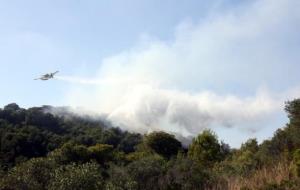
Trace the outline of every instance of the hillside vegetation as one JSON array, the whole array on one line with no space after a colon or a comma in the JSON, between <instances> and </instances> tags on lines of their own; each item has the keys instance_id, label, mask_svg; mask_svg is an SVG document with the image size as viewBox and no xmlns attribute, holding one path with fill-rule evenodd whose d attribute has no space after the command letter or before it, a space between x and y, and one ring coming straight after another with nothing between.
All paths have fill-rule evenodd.
<instances>
[{"instance_id":1,"label":"hillside vegetation","mask_svg":"<svg viewBox=\"0 0 300 190\"><path fill-rule=\"evenodd\" d=\"M103 120L92 117L81 116L68 112L67 109L47 106L22 109L16 104L9 104L0 110L0 190L7 190L135 190L240 190L300 190L300 98L286 103L285 107L289 120L287 125L277 130L271 139L266 140L259 144L256 139L250 139L243 143L239 149L232 149L225 143L220 141L214 132L210 130L205 130L195 137L189 147L184 147L173 135L160 131L153 132L146 135L128 132L112 126Z\"/></svg>"}]
</instances>

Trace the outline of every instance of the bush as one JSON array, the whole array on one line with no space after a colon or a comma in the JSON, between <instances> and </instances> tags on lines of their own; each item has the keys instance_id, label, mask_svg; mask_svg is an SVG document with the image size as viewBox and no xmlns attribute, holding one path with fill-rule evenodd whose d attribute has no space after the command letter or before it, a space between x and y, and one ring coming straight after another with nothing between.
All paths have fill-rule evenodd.
<instances>
[{"instance_id":1,"label":"bush","mask_svg":"<svg viewBox=\"0 0 300 190\"><path fill-rule=\"evenodd\" d=\"M129 173L125 167L115 166L117 165L111 165L108 172L109 176L109 179L106 184L105 189L108 190L138 190L138 184Z\"/></svg>"},{"instance_id":2,"label":"bush","mask_svg":"<svg viewBox=\"0 0 300 190\"><path fill-rule=\"evenodd\" d=\"M147 146L151 149L156 153L159 154L168 159L177 154L181 147L181 143L174 137L176 136L163 132L159 131L161 132L153 132L146 136L145 142Z\"/></svg>"},{"instance_id":3,"label":"bush","mask_svg":"<svg viewBox=\"0 0 300 190\"><path fill-rule=\"evenodd\" d=\"M99 190L103 189L104 183L103 178L101 174L100 166L98 164L94 163L87 163L79 165L78 165L74 163L73 164L62 166L56 169L51 175L50 183L48 187L49 190Z\"/></svg>"},{"instance_id":4,"label":"bush","mask_svg":"<svg viewBox=\"0 0 300 190\"><path fill-rule=\"evenodd\" d=\"M155 189L159 189L159 181L163 175L165 171L165 167L166 161L161 157L157 155L153 155L155 156L151 156L140 159L131 163L126 167L128 172L132 178L132 179L138 183L138 189L150 190Z\"/></svg>"},{"instance_id":5,"label":"bush","mask_svg":"<svg viewBox=\"0 0 300 190\"><path fill-rule=\"evenodd\" d=\"M299 178L300 176L300 149L297 149L294 153L294 161L296 168L296 174Z\"/></svg>"},{"instance_id":6,"label":"bush","mask_svg":"<svg viewBox=\"0 0 300 190\"><path fill-rule=\"evenodd\" d=\"M170 162L169 165L168 169L162 181L162 189L174 189L189 190L193 190L204 189L205 185L208 185L209 181L209 173L208 173L206 168L202 167L196 162L195 161L188 158L180 157L179 158Z\"/></svg>"},{"instance_id":7,"label":"bush","mask_svg":"<svg viewBox=\"0 0 300 190\"><path fill-rule=\"evenodd\" d=\"M40 190L45 189L45 188L48 184L50 180L50 175L52 171L55 167L55 163L53 161L46 158L34 158L30 160L21 164L21 165L15 167L10 171L8 175L4 176L0 181L0 189L17 189Z\"/></svg>"},{"instance_id":8,"label":"bush","mask_svg":"<svg viewBox=\"0 0 300 190\"><path fill-rule=\"evenodd\" d=\"M222 156L221 147L218 141L217 137L212 131L208 130L204 130L201 134L194 138L192 143L189 147L188 154L189 158L190 158L196 161L200 164L210 167L214 165L214 163L222 160Z\"/></svg>"}]
</instances>

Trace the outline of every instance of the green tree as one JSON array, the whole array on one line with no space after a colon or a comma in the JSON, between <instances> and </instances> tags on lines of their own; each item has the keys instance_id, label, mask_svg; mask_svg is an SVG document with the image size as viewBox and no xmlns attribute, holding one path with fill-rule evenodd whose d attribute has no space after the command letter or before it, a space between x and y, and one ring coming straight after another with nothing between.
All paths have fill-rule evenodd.
<instances>
[{"instance_id":1,"label":"green tree","mask_svg":"<svg viewBox=\"0 0 300 190\"><path fill-rule=\"evenodd\" d=\"M54 162L53 161L46 158L34 158L30 160L19 165L15 167L6 175L0 179L0 189L8 189L6 190L12 189L19 190L17 189L36 190L41 190L45 189L48 184L50 180L50 175L53 169L56 167Z\"/></svg>"},{"instance_id":2,"label":"green tree","mask_svg":"<svg viewBox=\"0 0 300 190\"><path fill-rule=\"evenodd\" d=\"M61 148L57 149L49 154L50 157L54 159L57 163L64 164L68 164L73 162L80 163L84 163L89 161L90 159L90 155L88 150L86 146L82 145L78 145L68 142L69 143L65 143Z\"/></svg>"},{"instance_id":3,"label":"green tree","mask_svg":"<svg viewBox=\"0 0 300 190\"><path fill-rule=\"evenodd\" d=\"M54 116L53 114L45 112L43 109L44 108L31 108L27 110L26 114L25 123L28 125L37 126L46 130L56 133L60 133L64 132L63 128L60 127L59 123L59 119Z\"/></svg>"},{"instance_id":4,"label":"green tree","mask_svg":"<svg viewBox=\"0 0 300 190\"><path fill-rule=\"evenodd\" d=\"M294 161L296 168L296 173L299 178L300 176L300 149L297 149L294 153Z\"/></svg>"},{"instance_id":5,"label":"green tree","mask_svg":"<svg viewBox=\"0 0 300 190\"><path fill-rule=\"evenodd\" d=\"M121 152L122 151L126 153L134 152L137 145L142 142L142 138L140 134L135 134L134 132L134 134L126 132L125 131L124 137L121 141L119 145L118 144L118 148Z\"/></svg>"},{"instance_id":6,"label":"green tree","mask_svg":"<svg viewBox=\"0 0 300 190\"><path fill-rule=\"evenodd\" d=\"M239 154L234 162L235 165L238 173L241 175L247 176L248 175L257 168L258 164L258 161L256 157L255 153L254 153L249 150L244 150L246 151L243 151Z\"/></svg>"},{"instance_id":7,"label":"green tree","mask_svg":"<svg viewBox=\"0 0 300 190\"><path fill-rule=\"evenodd\" d=\"M173 156L176 155L181 148L181 144L175 137L175 136L164 132L158 131L160 132L153 132L146 136L145 141L146 146L153 150L155 153L159 154L168 159Z\"/></svg>"},{"instance_id":8,"label":"green tree","mask_svg":"<svg viewBox=\"0 0 300 190\"><path fill-rule=\"evenodd\" d=\"M100 166L98 164L94 163L87 163L78 165L74 163L72 163L72 164L64 166L58 167L55 171L51 173L50 184L48 185L48 189L51 190L99 190L103 189L104 183L103 178L101 174Z\"/></svg>"},{"instance_id":9,"label":"green tree","mask_svg":"<svg viewBox=\"0 0 300 190\"><path fill-rule=\"evenodd\" d=\"M200 164L205 165L209 167L213 165L214 163L219 161L223 159L222 158L221 146L218 141L217 137L212 131L208 130L205 130L195 138L193 140L189 147L188 154L189 158L190 158L199 162Z\"/></svg>"},{"instance_id":10,"label":"green tree","mask_svg":"<svg viewBox=\"0 0 300 190\"><path fill-rule=\"evenodd\" d=\"M25 161L30 158L35 157L45 156L49 150L48 149L48 145L51 140L51 135L43 133L43 131L35 127L31 126L26 126L17 128L10 126L6 128L0 128L0 135L1 139L0 146L0 161L8 167L14 166L15 164L21 161Z\"/></svg>"},{"instance_id":11,"label":"green tree","mask_svg":"<svg viewBox=\"0 0 300 190\"><path fill-rule=\"evenodd\" d=\"M161 185L161 189L179 190L193 190L204 189L205 185L208 185L210 179L209 174L207 168L204 167L200 165L195 161L188 158L182 157L184 156L179 156L178 158L171 161L170 161L168 169L162 181Z\"/></svg>"},{"instance_id":12,"label":"green tree","mask_svg":"<svg viewBox=\"0 0 300 190\"><path fill-rule=\"evenodd\" d=\"M105 188L107 190L138 190L138 184L129 173L125 167L114 165L110 165L108 173L109 175L109 181L108 179Z\"/></svg>"},{"instance_id":13,"label":"green tree","mask_svg":"<svg viewBox=\"0 0 300 190\"><path fill-rule=\"evenodd\" d=\"M126 167L127 171L130 175L134 181L136 181L138 185L138 189L150 190L155 189L159 189L159 184L165 170L166 161L161 156L157 155L153 155L153 156L146 157L138 160L131 163Z\"/></svg>"},{"instance_id":14,"label":"green tree","mask_svg":"<svg viewBox=\"0 0 300 190\"><path fill-rule=\"evenodd\" d=\"M290 119L290 123L294 125L298 125L296 126L300 127L300 99L294 99L296 100L286 102L285 106L285 110L288 114L288 118Z\"/></svg>"},{"instance_id":15,"label":"green tree","mask_svg":"<svg viewBox=\"0 0 300 190\"><path fill-rule=\"evenodd\" d=\"M285 110L287 113L290 121L285 129L285 132L287 137L285 142L285 146L291 153L293 149L300 148L300 137L299 139L300 133L300 99L295 99L295 100L287 102L286 103Z\"/></svg>"},{"instance_id":16,"label":"green tree","mask_svg":"<svg viewBox=\"0 0 300 190\"><path fill-rule=\"evenodd\" d=\"M255 138L253 139L249 139L244 143L241 145L241 147L240 151L247 151L247 150L253 153L256 153L258 150L259 149L257 140Z\"/></svg>"},{"instance_id":17,"label":"green tree","mask_svg":"<svg viewBox=\"0 0 300 190\"><path fill-rule=\"evenodd\" d=\"M106 162L111 161L114 159L114 150L112 145L104 144L96 144L96 145L88 147L88 150L91 158L96 160L98 163L103 164Z\"/></svg>"}]
</instances>

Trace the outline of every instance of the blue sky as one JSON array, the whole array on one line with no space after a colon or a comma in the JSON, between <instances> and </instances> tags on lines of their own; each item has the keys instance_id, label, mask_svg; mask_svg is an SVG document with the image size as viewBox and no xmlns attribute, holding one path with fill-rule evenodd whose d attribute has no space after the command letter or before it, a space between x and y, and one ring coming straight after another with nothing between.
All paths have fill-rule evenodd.
<instances>
[{"instance_id":1,"label":"blue sky","mask_svg":"<svg viewBox=\"0 0 300 190\"><path fill-rule=\"evenodd\" d=\"M45 72L53 71L58 69L67 74L74 74L93 75L98 68L102 58L119 52L134 45L142 34L148 33L164 40L170 40L172 37L172 33L177 24L184 19L199 19L203 16L208 3L204 1L193 1L184 3L180 2L167 1L163 2L159 1L113 1L0 1L0 35L0 60L1 68L0 72L1 87L2 85L1 106L9 102L17 102L25 106L56 103L66 86L63 84L56 83L40 84L30 80L36 76ZM46 91L48 95L41 96L35 92Z\"/></svg>"},{"instance_id":2,"label":"blue sky","mask_svg":"<svg viewBox=\"0 0 300 190\"><path fill-rule=\"evenodd\" d=\"M140 0L123 1L119 0L103 1L0 1L0 82L1 86L0 105L5 105L14 102L26 107L48 104L60 106L68 105L107 114L109 119L126 129L144 132L161 129L185 135L193 135L206 128L211 128L217 131L220 137L235 147L247 138L256 137L263 139L271 136L275 129L284 125L286 118L282 108L285 100L299 97L300 25L299 2L295 0L258 0L254 1L222 0L205 1L201 0L176 1ZM59 79L45 82L32 80L41 74L60 70ZM235 138L231 138L228 134L234 134Z\"/></svg>"}]
</instances>

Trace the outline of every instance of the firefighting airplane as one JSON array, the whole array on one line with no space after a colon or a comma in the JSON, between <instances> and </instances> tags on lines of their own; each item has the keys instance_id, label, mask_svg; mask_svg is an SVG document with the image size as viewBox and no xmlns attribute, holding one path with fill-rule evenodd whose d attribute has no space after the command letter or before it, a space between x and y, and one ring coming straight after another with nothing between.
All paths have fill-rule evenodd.
<instances>
[{"instance_id":1,"label":"firefighting airplane","mask_svg":"<svg viewBox=\"0 0 300 190\"><path fill-rule=\"evenodd\" d=\"M33 79L36 80L48 80L54 78L54 75L60 71L55 71L57 72L49 73L43 75L39 78Z\"/></svg>"}]
</instances>

